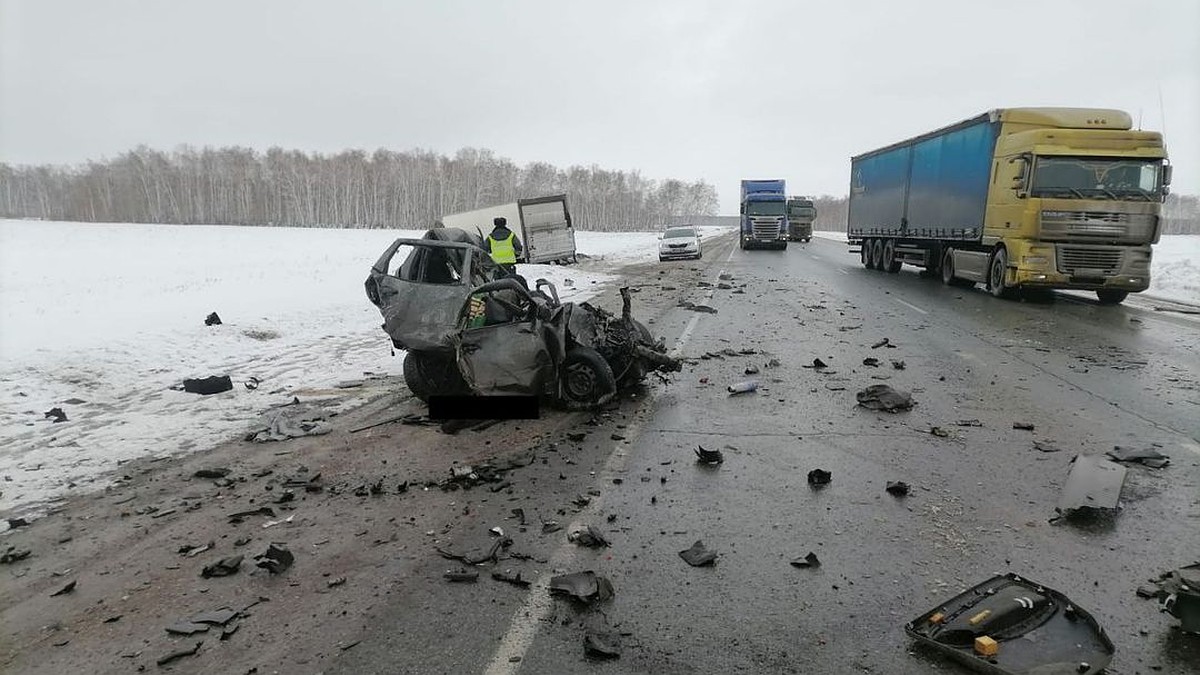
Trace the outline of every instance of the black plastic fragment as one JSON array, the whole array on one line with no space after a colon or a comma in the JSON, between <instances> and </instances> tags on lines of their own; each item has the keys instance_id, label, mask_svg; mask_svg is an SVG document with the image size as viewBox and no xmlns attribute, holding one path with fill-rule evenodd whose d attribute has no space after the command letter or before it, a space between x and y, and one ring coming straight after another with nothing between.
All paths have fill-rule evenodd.
<instances>
[{"instance_id":1,"label":"black plastic fragment","mask_svg":"<svg viewBox=\"0 0 1200 675\"><path fill-rule=\"evenodd\" d=\"M198 470L192 475L197 478L212 479L217 479L226 477L231 473L230 469L223 467L213 467L211 468L204 468Z\"/></svg>"},{"instance_id":2,"label":"black plastic fragment","mask_svg":"<svg viewBox=\"0 0 1200 675\"><path fill-rule=\"evenodd\" d=\"M886 486L886 491L894 496L901 497L909 494L910 488L908 484L902 481L889 481Z\"/></svg>"},{"instance_id":3,"label":"black plastic fragment","mask_svg":"<svg viewBox=\"0 0 1200 675\"><path fill-rule=\"evenodd\" d=\"M790 564L795 567L802 568L813 568L818 567L822 564L815 553L811 551L803 557L792 560Z\"/></svg>"},{"instance_id":4,"label":"black plastic fragment","mask_svg":"<svg viewBox=\"0 0 1200 675\"><path fill-rule=\"evenodd\" d=\"M294 561L294 555L284 546L270 543L265 553L255 556L256 566L267 570L273 574L279 574L291 567Z\"/></svg>"},{"instance_id":5,"label":"black plastic fragment","mask_svg":"<svg viewBox=\"0 0 1200 675\"><path fill-rule=\"evenodd\" d=\"M228 576L235 574L240 570L240 566L243 559L243 555L237 555L224 558L206 566L202 569L201 576L204 578L221 577Z\"/></svg>"},{"instance_id":6,"label":"black plastic fragment","mask_svg":"<svg viewBox=\"0 0 1200 675\"><path fill-rule=\"evenodd\" d=\"M832 475L830 471L819 469L813 469L808 473L807 478L808 483L813 486L823 486L831 482Z\"/></svg>"},{"instance_id":7,"label":"black plastic fragment","mask_svg":"<svg viewBox=\"0 0 1200 675\"><path fill-rule=\"evenodd\" d=\"M614 596L614 591L610 581L605 577L597 575L591 570L552 577L549 586L549 593L566 596L586 604L607 600Z\"/></svg>"},{"instance_id":8,"label":"black plastic fragment","mask_svg":"<svg viewBox=\"0 0 1200 675\"><path fill-rule=\"evenodd\" d=\"M77 583L77 580L72 580L64 586L50 595L52 597L60 596L72 593L76 587Z\"/></svg>"},{"instance_id":9,"label":"black plastic fragment","mask_svg":"<svg viewBox=\"0 0 1200 675\"><path fill-rule=\"evenodd\" d=\"M1133 448L1118 446L1114 446L1114 449L1105 453L1112 459L1119 462L1139 463L1145 466L1156 469L1166 467L1170 462L1170 458L1153 448Z\"/></svg>"},{"instance_id":10,"label":"black plastic fragment","mask_svg":"<svg viewBox=\"0 0 1200 675\"><path fill-rule=\"evenodd\" d=\"M858 392L856 396L859 405L869 409L886 411L893 413L910 409L915 404L910 393L896 390L887 385L877 384L868 387Z\"/></svg>"},{"instance_id":11,"label":"black plastic fragment","mask_svg":"<svg viewBox=\"0 0 1200 675\"><path fill-rule=\"evenodd\" d=\"M200 613L189 618L189 621L198 624L225 625L235 618L239 616L239 611L225 607L219 609Z\"/></svg>"},{"instance_id":12,"label":"black plastic fragment","mask_svg":"<svg viewBox=\"0 0 1200 675\"><path fill-rule=\"evenodd\" d=\"M204 378L189 378L183 380L183 388L185 392L206 395L210 395L232 390L233 386L230 376L212 376Z\"/></svg>"},{"instance_id":13,"label":"black plastic fragment","mask_svg":"<svg viewBox=\"0 0 1200 675\"><path fill-rule=\"evenodd\" d=\"M257 509L239 512L229 515L228 518L231 523L239 523L249 517L261 515L273 518L276 514L272 508L264 506Z\"/></svg>"},{"instance_id":14,"label":"black plastic fragment","mask_svg":"<svg viewBox=\"0 0 1200 675\"><path fill-rule=\"evenodd\" d=\"M452 583L473 583L478 581L479 573L477 570L458 569L459 570L448 570L443 574L443 578Z\"/></svg>"},{"instance_id":15,"label":"black plastic fragment","mask_svg":"<svg viewBox=\"0 0 1200 675\"><path fill-rule=\"evenodd\" d=\"M0 554L0 564L11 564L28 558L32 553L30 549L18 549L14 546L9 546L3 554Z\"/></svg>"},{"instance_id":16,"label":"black plastic fragment","mask_svg":"<svg viewBox=\"0 0 1200 675\"><path fill-rule=\"evenodd\" d=\"M61 407L55 407L44 413L44 418L51 419L55 423L68 421L67 416Z\"/></svg>"},{"instance_id":17,"label":"black plastic fragment","mask_svg":"<svg viewBox=\"0 0 1200 675\"><path fill-rule=\"evenodd\" d=\"M1017 421L1012 423L1012 428L1016 430L1022 430L1031 431L1035 430L1035 426L1033 423Z\"/></svg>"},{"instance_id":18,"label":"black plastic fragment","mask_svg":"<svg viewBox=\"0 0 1200 675\"><path fill-rule=\"evenodd\" d=\"M879 359L872 357L868 357L863 359L862 363L864 366L875 367L879 367L880 363Z\"/></svg>"},{"instance_id":19,"label":"black plastic fragment","mask_svg":"<svg viewBox=\"0 0 1200 675\"><path fill-rule=\"evenodd\" d=\"M829 367L824 361L819 358L814 358L811 365L802 365L803 368L822 369Z\"/></svg>"},{"instance_id":20,"label":"black plastic fragment","mask_svg":"<svg viewBox=\"0 0 1200 675\"><path fill-rule=\"evenodd\" d=\"M510 570L501 571L497 570L492 572L492 579L521 587L529 587L531 582L523 578L520 572L514 572Z\"/></svg>"},{"instance_id":21,"label":"black plastic fragment","mask_svg":"<svg viewBox=\"0 0 1200 675\"><path fill-rule=\"evenodd\" d=\"M679 552L679 556L690 565L694 567L709 565L713 564L719 555L715 552L706 548L701 540L697 540L690 548Z\"/></svg>"},{"instance_id":22,"label":"black plastic fragment","mask_svg":"<svg viewBox=\"0 0 1200 675\"><path fill-rule=\"evenodd\" d=\"M218 314L214 311L206 317L204 322L206 326L222 325L222 321Z\"/></svg>"},{"instance_id":23,"label":"black plastic fragment","mask_svg":"<svg viewBox=\"0 0 1200 675\"><path fill-rule=\"evenodd\" d=\"M720 449L714 450L708 450L699 445L695 451L698 463L705 464L714 465L723 463L723 454Z\"/></svg>"},{"instance_id":24,"label":"black plastic fragment","mask_svg":"<svg viewBox=\"0 0 1200 675\"><path fill-rule=\"evenodd\" d=\"M593 548L609 547L610 543L598 529L589 524L583 529L574 532L569 535L568 539L581 546Z\"/></svg>"},{"instance_id":25,"label":"black plastic fragment","mask_svg":"<svg viewBox=\"0 0 1200 675\"><path fill-rule=\"evenodd\" d=\"M619 635L608 631L594 631L590 630L585 634L584 641L585 654L590 657L600 659L614 659L620 657L622 650Z\"/></svg>"},{"instance_id":26,"label":"black plastic fragment","mask_svg":"<svg viewBox=\"0 0 1200 675\"><path fill-rule=\"evenodd\" d=\"M186 620L181 620L169 626L165 627L165 631L170 634L186 636L209 631L209 625L202 623L194 622Z\"/></svg>"}]
</instances>

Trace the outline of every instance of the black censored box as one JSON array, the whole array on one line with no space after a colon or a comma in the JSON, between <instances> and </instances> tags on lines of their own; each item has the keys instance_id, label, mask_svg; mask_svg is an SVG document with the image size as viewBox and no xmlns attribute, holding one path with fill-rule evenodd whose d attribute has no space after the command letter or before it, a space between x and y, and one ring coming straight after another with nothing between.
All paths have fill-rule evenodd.
<instances>
[{"instance_id":1,"label":"black censored box","mask_svg":"<svg viewBox=\"0 0 1200 675\"><path fill-rule=\"evenodd\" d=\"M498 420L521 419L538 419L540 415L539 399L535 396L506 395L488 396L452 396L434 395L429 397L429 418L435 420Z\"/></svg>"}]
</instances>

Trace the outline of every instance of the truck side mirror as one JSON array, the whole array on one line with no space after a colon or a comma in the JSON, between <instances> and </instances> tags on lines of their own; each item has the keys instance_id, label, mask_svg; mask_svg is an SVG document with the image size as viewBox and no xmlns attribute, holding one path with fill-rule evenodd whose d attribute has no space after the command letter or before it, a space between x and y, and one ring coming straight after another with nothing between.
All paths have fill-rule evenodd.
<instances>
[{"instance_id":1,"label":"truck side mirror","mask_svg":"<svg viewBox=\"0 0 1200 675\"><path fill-rule=\"evenodd\" d=\"M1168 164L1164 164L1162 168L1162 183L1164 187L1171 184L1173 169L1172 165ZM1166 192L1164 189L1164 195Z\"/></svg>"},{"instance_id":2,"label":"truck side mirror","mask_svg":"<svg viewBox=\"0 0 1200 675\"><path fill-rule=\"evenodd\" d=\"M1029 170L1029 161L1027 156L1014 157L1009 159L1009 163L1019 163L1016 174L1013 178L1013 188L1018 198L1025 198L1027 195L1027 182Z\"/></svg>"}]
</instances>

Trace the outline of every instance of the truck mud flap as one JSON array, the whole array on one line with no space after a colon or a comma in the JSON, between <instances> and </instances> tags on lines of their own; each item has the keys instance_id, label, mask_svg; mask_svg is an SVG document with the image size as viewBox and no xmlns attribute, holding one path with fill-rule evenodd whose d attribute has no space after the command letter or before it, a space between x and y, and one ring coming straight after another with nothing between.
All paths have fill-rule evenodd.
<instances>
[{"instance_id":1,"label":"truck mud flap","mask_svg":"<svg viewBox=\"0 0 1200 675\"><path fill-rule=\"evenodd\" d=\"M1093 675L1104 670L1115 653L1114 645L1093 617L1059 592L1010 573L994 577L935 607L904 626L906 634L915 641L978 671L998 675L1029 675L1055 673Z\"/></svg>"}]
</instances>

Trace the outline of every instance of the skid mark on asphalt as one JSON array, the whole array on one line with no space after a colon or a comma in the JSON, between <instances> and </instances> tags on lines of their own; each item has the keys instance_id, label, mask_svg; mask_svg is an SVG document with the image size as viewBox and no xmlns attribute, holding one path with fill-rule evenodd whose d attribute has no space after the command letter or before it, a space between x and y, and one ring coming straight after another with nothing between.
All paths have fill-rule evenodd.
<instances>
[{"instance_id":1,"label":"skid mark on asphalt","mask_svg":"<svg viewBox=\"0 0 1200 675\"><path fill-rule=\"evenodd\" d=\"M549 583L554 574L553 570L569 568L575 559L579 547L564 543L551 557L546 566L547 571L539 575L532 585L528 596L515 613L509 628L485 671L485 675L511 675L518 671L537 634L538 628L549 616L555 600L549 593ZM624 470L628 457L628 445L619 441L613 447L597 477L599 485L611 484L614 477ZM589 503L570 524L566 531L570 532L584 527L589 519L599 519L603 513L604 492ZM702 315L696 313L689 321L670 352L676 356L690 337ZM650 414L662 393L662 389L655 389L644 399L643 410ZM636 422L626 427L625 434L629 440L637 439L643 430L642 423ZM715 288L704 293L707 300L713 297ZM715 283L726 270L720 269L714 279Z\"/></svg>"}]
</instances>

